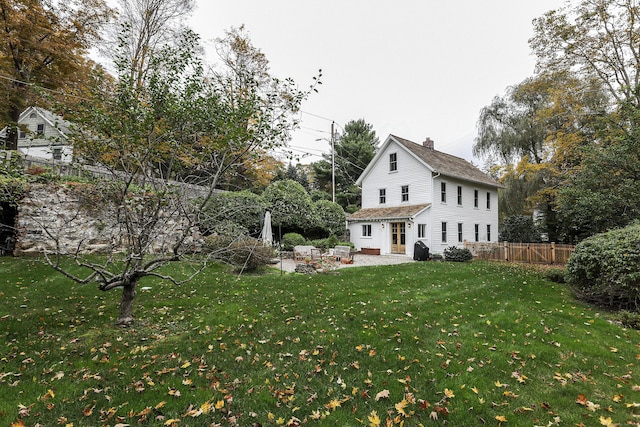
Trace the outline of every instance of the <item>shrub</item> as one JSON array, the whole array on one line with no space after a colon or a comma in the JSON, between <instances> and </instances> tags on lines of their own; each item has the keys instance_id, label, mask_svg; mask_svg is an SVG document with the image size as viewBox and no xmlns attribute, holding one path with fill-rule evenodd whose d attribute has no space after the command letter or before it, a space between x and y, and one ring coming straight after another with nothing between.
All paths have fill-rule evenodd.
<instances>
[{"instance_id":1,"label":"shrub","mask_svg":"<svg viewBox=\"0 0 640 427\"><path fill-rule=\"evenodd\" d=\"M460 262L464 262L472 260L473 256L470 250L465 248L459 248L455 246L448 247L444 251L444 257L446 261Z\"/></svg>"},{"instance_id":2,"label":"shrub","mask_svg":"<svg viewBox=\"0 0 640 427\"><path fill-rule=\"evenodd\" d=\"M235 267L239 270L250 271L254 271L270 263L274 255L274 251L272 247L263 245L261 241L252 237L244 236L230 240L229 236L221 235L215 235L205 237L206 246L212 257Z\"/></svg>"},{"instance_id":3,"label":"shrub","mask_svg":"<svg viewBox=\"0 0 640 427\"><path fill-rule=\"evenodd\" d=\"M295 246L301 245L305 245L309 242L301 235L297 233L286 233L282 238L281 244L283 250L288 251L292 251Z\"/></svg>"},{"instance_id":4,"label":"shrub","mask_svg":"<svg viewBox=\"0 0 640 427\"><path fill-rule=\"evenodd\" d=\"M623 326L637 330L640 330L640 313L624 310L617 313L614 317L614 319L620 322Z\"/></svg>"},{"instance_id":5,"label":"shrub","mask_svg":"<svg viewBox=\"0 0 640 427\"><path fill-rule=\"evenodd\" d=\"M544 276L549 280L556 283L565 283L565 272L563 269L559 268L550 268L544 272Z\"/></svg>"},{"instance_id":6,"label":"shrub","mask_svg":"<svg viewBox=\"0 0 640 427\"><path fill-rule=\"evenodd\" d=\"M315 247L320 249L325 250L332 248L340 244L340 243L335 235L331 235L331 236L325 239L320 239L312 240L310 243Z\"/></svg>"},{"instance_id":7,"label":"shrub","mask_svg":"<svg viewBox=\"0 0 640 427\"><path fill-rule=\"evenodd\" d=\"M566 280L579 299L607 308L636 310L640 301L640 224L635 224L627 227L599 234L584 240L577 245L566 266Z\"/></svg>"}]
</instances>

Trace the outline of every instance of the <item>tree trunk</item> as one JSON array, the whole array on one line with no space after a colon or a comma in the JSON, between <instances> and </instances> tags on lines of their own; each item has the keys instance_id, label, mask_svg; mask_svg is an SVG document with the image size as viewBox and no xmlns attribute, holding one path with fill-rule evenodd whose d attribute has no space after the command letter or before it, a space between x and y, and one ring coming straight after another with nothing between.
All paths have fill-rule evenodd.
<instances>
[{"instance_id":1,"label":"tree trunk","mask_svg":"<svg viewBox=\"0 0 640 427\"><path fill-rule=\"evenodd\" d=\"M116 325L123 326L131 326L134 322L133 313L133 304L136 294L137 280L123 287L121 300L119 310L119 315L116 321Z\"/></svg>"},{"instance_id":2,"label":"tree trunk","mask_svg":"<svg viewBox=\"0 0 640 427\"><path fill-rule=\"evenodd\" d=\"M10 150L18 150L18 136L19 132L18 125L18 121L22 112L21 108L15 105L11 105L9 113L11 122L8 127L8 131L5 145L5 149Z\"/></svg>"}]
</instances>

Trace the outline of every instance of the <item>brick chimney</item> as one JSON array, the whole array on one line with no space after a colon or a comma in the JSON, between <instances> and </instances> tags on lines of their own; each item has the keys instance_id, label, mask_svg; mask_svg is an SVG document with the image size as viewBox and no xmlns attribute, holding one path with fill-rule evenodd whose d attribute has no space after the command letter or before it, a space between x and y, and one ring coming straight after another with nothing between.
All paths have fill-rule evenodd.
<instances>
[{"instance_id":1,"label":"brick chimney","mask_svg":"<svg viewBox=\"0 0 640 427\"><path fill-rule=\"evenodd\" d=\"M430 150L434 150L434 142L431 138L427 137L423 143L423 146L428 149Z\"/></svg>"}]
</instances>

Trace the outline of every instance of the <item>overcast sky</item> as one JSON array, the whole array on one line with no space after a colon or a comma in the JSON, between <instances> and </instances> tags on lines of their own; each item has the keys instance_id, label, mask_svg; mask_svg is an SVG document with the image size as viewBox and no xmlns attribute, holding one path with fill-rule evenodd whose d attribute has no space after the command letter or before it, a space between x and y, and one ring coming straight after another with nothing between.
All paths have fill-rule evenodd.
<instances>
[{"instance_id":1,"label":"overcast sky","mask_svg":"<svg viewBox=\"0 0 640 427\"><path fill-rule=\"evenodd\" d=\"M349 121L361 118L372 125L382 143L390 133L420 143L428 136L435 140L435 149L464 158L481 166L482 162L471 154L479 112L497 95L502 96L508 86L519 83L534 73L534 61L527 40L533 35L532 20L549 10L561 7L565 0L326 0L322 1L296 0L240 0L226 1L198 0L198 7L189 24L205 41L224 36L224 30L244 24L253 44L267 56L273 76L294 78L301 89L307 88L319 69L323 70L322 85L302 107L301 128L294 133L290 144L297 155L311 154L300 161L306 163L318 160L321 152L330 152L329 143L318 138L329 139L332 120L338 131ZM211 49L207 55L209 61L216 61L215 52Z\"/></svg>"}]
</instances>

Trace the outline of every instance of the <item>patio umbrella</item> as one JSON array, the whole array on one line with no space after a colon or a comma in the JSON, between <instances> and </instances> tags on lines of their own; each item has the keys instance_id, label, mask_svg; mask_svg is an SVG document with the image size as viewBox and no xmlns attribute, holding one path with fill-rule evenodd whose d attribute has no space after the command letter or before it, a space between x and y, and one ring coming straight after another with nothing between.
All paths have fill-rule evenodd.
<instances>
[{"instance_id":1,"label":"patio umbrella","mask_svg":"<svg viewBox=\"0 0 640 427\"><path fill-rule=\"evenodd\" d=\"M273 241L273 235L271 221L271 215L269 211L266 211L264 219L264 223L261 234L262 240L265 245L271 245Z\"/></svg>"}]
</instances>

